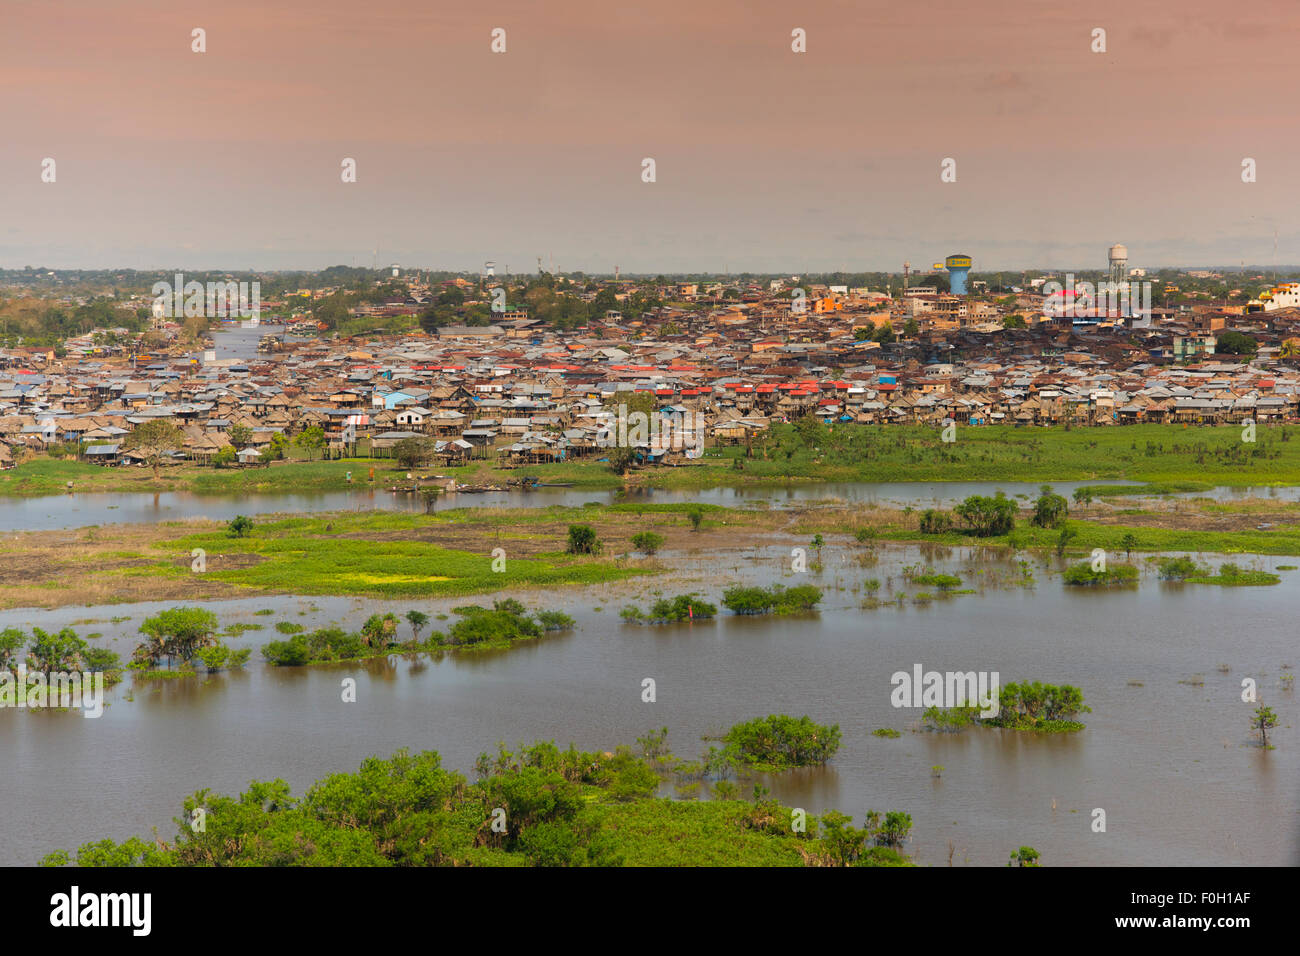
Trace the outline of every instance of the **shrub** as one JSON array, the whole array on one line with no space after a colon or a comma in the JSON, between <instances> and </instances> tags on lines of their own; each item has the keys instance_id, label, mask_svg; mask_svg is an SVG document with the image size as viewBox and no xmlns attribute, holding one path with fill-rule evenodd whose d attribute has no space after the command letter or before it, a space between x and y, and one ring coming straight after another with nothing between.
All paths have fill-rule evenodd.
<instances>
[{"instance_id":1,"label":"shrub","mask_svg":"<svg viewBox=\"0 0 1300 956\"><path fill-rule=\"evenodd\" d=\"M1073 586L1109 586L1136 585L1139 573L1135 566L1126 564L1111 564L1104 570L1098 571L1093 569L1090 562L1084 561L1067 568L1063 575L1065 584Z\"/></svg>"},{"instance_id":2,"label":"shrub","mask_svg":"<svg viewBox=\"0 0 1300 956\"><path fill-rule=\"evenodd\" d=\"M919 531L924 534L942 534L950 531L953 525L952 515L944 511L935 509L926 509L922 514L919 521Z\"/></svg>"},{"instance_id":3,"label":"shrub","mask_svg":"<svg viewBox=\"0 0 1300 956\"><path fill-rule=\"evenodd\" d=\"M822 592L813 585L802 585L787 589L780 585L776 585L771 588L735 586L723 592L723 605L737 614L763 614L773 612L780 614L812 610L822 598Z\"/></svg>"},{"instance_id":4,"label":"shrub","mask_svg":"<svg viewBox=\"0 0 1300 956\"><path fill-rule=\"evenodd\" d=\"M642 613L637 607L629 605L620 613L624 620L630 623L647 623L651 624L674 623L696 619L705 620L713 618L717 612L717 607L693 594L677 595L671 599L664 598L657 600L648 613Z\"/></svg>"},{"instance_id":5,"label":"shrub","mask_svg":"<svg viewBox=\"0 0 1300 956\"><path fill-rule=\"evenodd\" d=\"M568 529L568 542L567 549L568 553L579 555L594 555L600 553L601 545L593 528L588 525L570 525Z\"/></svg>"},{"instance_id":6,"label":"shrub","mask_svg":"<svg viewBox=\"0 0 1300 956\"><path fill-rule=\"evenodd\" d=\"M654 555L665 542L664 537L656 533L646 531L634 535L631 540L634 548L648 555Z\"/></svg>"},{"instance_id":7,"label":"shrub","mask_svg":"<svg viewBox=\"0 0 1300 956\"><path fill-rule=\"evenodd\" d=\"M118 654L106 648L89 648L82 654L86 669L92 672L105 672L119 669L121 665Z\"/></svg>"},{"instance_id":8,"label":"shrub","mask_svg":"<svg viewBox=\"0 0 1300 956\"><path fill-rule=\"evenodd\" d=\"M928 573L911 577L912 582L919 585L936 587L944 590L959 587L963 580L958 576L949 574Z\"/></svg>"},{"instance_id":9,"label":"shrub","mask_svg":"<svg viewBox=\"0 0 1300 956\"><path fill-rule=\"evenodd\" d=\"M254 527L254 522L248 517L242 515L238 515L228 523L227 530L230 535L236 537L242 537L247 535Z\"/></svg>"},{"instance_id":10,"label":"shrub","mask_svg":"<svg viewBox=\"0 0 1300 956\"><path fill-rule=\"evenodd\" d=\"M992 496L968 496L955 510L957 515L965 521L971 534L982 537L1001 535L1009 533L1013 529L1016 510L1016 504L1001 491Z\"/></svg>"},{"instance_id":11,"label":"shrub","mask_svg":"<svg viewBox=\"0 0 1300 956\"><path fill-rule=\"evenodd\" d=\"M1072 719L1081 712L1091 712L1085 704L1081 689L1070 685L1054 685L1025 681L1005 685L1000 691L998 715L985 720L989 725L1015 729L1029 729L1052 732L1077 730L1084 727Z\"/></svg>"},{"instance_id":12,"label":"shrub","mask_svg":"<svg viewBox=\"0 0 1300 956\"><path fill-rule=\"evenodd\" d=\"M776 770L824 764L838 751L841 735L839 725L818 725L806 715L797 719L784 715L770 715L765 717L734 725L722 739L726 745L726 751L737 763L756 768L762 767Z\"/></svg>"},{"instance_id":13,"label":"shrub","mask_svg":"<svg viewBox=\"0 0 1300 956\"><path fill-rule=\"evenodd\" d=\"M1161 559L1158 566L1158 571L1160 579L1180 581L1203 572L1189 555L1182 557Z\"/></svg>"},{"instance_id":14,"label":"shrub","mask_svg":"<svg viewBox=\"0 0 1300 956\"><path fill-rule=\"evenodd\" d=\"M1040 528L1055 528L1060 526L1068 513L1068 504L1065 498L1051 492L1050 486L1044 485L1035 505L1035 511L1031 519L1031 523Z\"/></svg>"},{"instance_id":15,"label":"shrub","mask_svg":"<svg viewBox=\"0 0 1300 956\"><path fill-rule=\"evenodd\" d=\"M547 632L573 629L575 622L572 617L559 611L540 611L537 616L538 623L542 630Z\"/></svg>"},{"instance_id":16,"label":"shrub","mask_svg":"<svg viewBox=\"0 0 1300 956\"><path fill-rule=\"evenodd\" d=\"M219 644L200 649L194 656L201 661L209 672L214 672L225 668L230 669L242 667L251 655L251 650L246 648L237 650Z\"/></svg>"},{"instance_id":17,"label":"shrub","mask_svg":"<svg viewBox=\"0 0 1300 956\"><path fill-rule=\"evenodd\" d=\"M536 638L546 631L567 629L573 626L573 619L561 612L543 612L535 619L528 615L526 608L514 598L496 601L491 611L474 605L454 610L463 618L450 628L444 643L465 645L509 643Z\"/></svg>"},{"instance_id":18,"label":"shrub","mask_svg":"<svg viewBox=\"0 0 1300 956\"><path fill-rule=\"evenodd\" d=\"M287 641L276 641L263 646L262 651L264 658L275 666L300 666L309 663L311 659L311 650L305 635L297 635Z\"/></svg>"}]
</instances>

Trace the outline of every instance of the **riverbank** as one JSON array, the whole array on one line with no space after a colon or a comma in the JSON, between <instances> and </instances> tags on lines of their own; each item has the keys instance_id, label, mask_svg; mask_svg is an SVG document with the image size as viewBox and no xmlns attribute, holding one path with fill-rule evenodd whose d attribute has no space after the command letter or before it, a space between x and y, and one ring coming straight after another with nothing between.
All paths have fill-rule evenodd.
<instances>
[{"instance_id":1,"label":"riverbank","mask_svg":"<svg viewBox=\"0 0 1300 956\"><path fill-rule=\"evenodd\" d=\"M702 459L677 467L639 468L619 477L607 463L590 458L554 464L501 468L495 461L417 469L420 473L453 475L463 485L504 487L507 481L526 475L548 482L598 489L651 487L682 491L741 486L781 486L822 482L977 481L1126 481L1147 484L1151 493L1195 492L1219 485L1300 485L1300 429L1295 426L1257 426L1253 443L1243 441L1240 426L1139 425L1065 429L1003 426L957 427L955 442L944 442L939 429L916 426L866 426L838 424L801 434L793 426L779 425L750 449L740 446L709 448ZM157 476L145 467L104 468L81 462L39 458L0 474L0 496L28 497L79 492L161 492L186 490L203 494L237 494L342 490L371 486L384 489L404 482L407 471L389 459L277 462L265 467L219 469L186 464L162 468Z\"/></svg>"}]
</instances>

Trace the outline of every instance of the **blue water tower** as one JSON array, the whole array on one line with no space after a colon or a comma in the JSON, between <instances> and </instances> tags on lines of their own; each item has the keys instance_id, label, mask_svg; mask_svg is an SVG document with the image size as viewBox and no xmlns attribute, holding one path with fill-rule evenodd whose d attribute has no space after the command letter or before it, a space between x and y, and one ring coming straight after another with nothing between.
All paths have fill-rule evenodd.
<instances>
[{"instance_id":1,"label":"blue water tower","mask_svg":"<svg viewBox=\"0 0 1300 956\"><path fill-rule=\"evenodd\" d=\"M967 294L966 284L968 275L972 267L972 258L967 255L950 255L945 260L945 267L950 276L950 290L952 294L959 295Z\"/></svg>"}]
</instances>

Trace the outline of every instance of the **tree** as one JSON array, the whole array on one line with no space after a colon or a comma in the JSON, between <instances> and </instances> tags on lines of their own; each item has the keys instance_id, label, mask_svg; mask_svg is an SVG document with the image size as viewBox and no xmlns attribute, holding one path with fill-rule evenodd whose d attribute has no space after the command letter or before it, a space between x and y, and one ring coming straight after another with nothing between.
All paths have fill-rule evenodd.
<instances>
[{"instance_id":1,"label":"tree","mask_svg":"<svg viewBox=\"0 0 1300 956\"><path fill-rule=\"evenodd\" d=\"M1016 504L999 490L994 496L969 496L953 510L966 522L972 535L983 537L1001 535L1013 530L1016 511Z\"/></svg>"},{"instance_id":2,"label":"tree","mask_svg":"<svg viewBox=\"0 0 1300 956\"><path fill-rule=\"evenodd\" d=\"M636 549L648 555L654 555L663 544L665 540L662 536L656 533L647 531L638 533L632 537L631 542Z\"/></svg>"},{"instance_id":3,"label":"tree","mask_svg":"<svg viewBox=\"0 0 1300 956\"><path fill-rule=\"evenodd\" d=\"M1138 541L1136 537L1132 532L1128 532L1121 538L1120 546L1125 549L1126 559L1130 557L1132 552L1138 545Z\"/></svg>"},{"instance_id":4,"label":"tree","mask_svg":"<svg viewBox=\"0 0 1300 956\"><path fill-rule=\"evenodd\" d=\"M795 431L806 448L811 449L817 444L824 431L822 422L814 413L810 412L795 423Z\"/></svg>"},{"instance_id":5,"label":"tree","mask_svg":"<svg viewBox=\"0 0 1300 956\"><path fill-rule=\"evenodd\" d=\"M704 518L704 509L698 506L691 506L687 512L687 516L693 531L698 532Z\"/></svg>"},{"instance_id":6,"label":"tree","mask_svg":"<svg viewBox=\"0 0 1300 956\"><path fill-rule=\"evenodd\" d=\"M1040 857L1040 853L1032 847L1022 846L1017 851L1013 851L1010 855L1010 861L1007 866L1028 867L1040 867L1038 861Z\"/></svg>"},{"instance_id":7,"label":"tree","mask_svg":"<svg viewBox=\"0 0 1300 956\"><path fill-rule=\"evenodd\" d=\"M411 610L406 615L406 619L411 627L414 641L418 643L420 634L427 625L429 621L428 615L416 610Z\"/></svg>"},{"instance_id":8,"label":"tree","mask_svg":"<svg viewBox=\"0 0 1300 956\"><path fill-rule=\"evenodd\" d=\"M223 468L235 463L237 459L237 455L234 447L228 445L220 448L214 457L213 462L216 467Z\"/></svg>"},{"instance_id":9,"label":"tree","mask_svg":"<svg viewBox=\"0 0 1300 956\"><path fill-rule=\"evenodd\" d=\"M323 429L317 425L313 425L300 432L293 440L293 445L307 451L308 461L313 458L314 452L325 446L325 438Z\"/></svg>"},{"instance_id":10,"label":"tree","mask_svg":"<svg viewBox=\"0 0 1300 956\"><path fill-rule=\"evenodd\" d=\"M1040 495L1036 502L1034 514L1031 518L1031 523L1040 528L1056 528L1062 524L1068 512L1068 505L1065 498L1053 493L1050 485L1043 485L1040 489Z\"/></svg>"},{"instance_id":11,"label":"tree","mask_svg":"<svg viewBox=\"0 0 1300 956\"><path fill-rule=\"evenodd\" d=\"M923 534L942 534L948 532L952 526L952 517L947 512L936 509L926 509L922 512L919 522L919 531Z\"/></svg>"},{"instance_id":12,"label":"tree","mask_svg":"<svg viewBox=\"0 0 1300 956\"><path fill-rule=\"evenodd\" d=\"M26 643L26 634L18 628L6 627L0 634L0 670L13 670L13 662L17 659L19 652Z\"/></svg>"},{"instance_id":13,"label":"tree","mask_svg":"<svg viewBox=\"0 0 1300 956\"><path fill-rule=\"evenodd\" d=\"M1277 718L1275 713L1271 708L1261 705L1254 713L1251 720L1251 728L1260 734L1261 746L1268 747L1267 732L1277 725Z\"/></svg>"},{"instance_id":14,"label":"tree","mask_svg":"<svg viewBox=\"0 0 1300 956\"><path fill-rule=\"evenodd\" d=\"M867 830L852 827L852 817L830 809L821 815L820 821L822 828L822 841L830 857L840 866L847 866L858 858L864 847L868 836Z\"/></svg>"},{"instance_id":15,"label":"tree","mask_svg":"<svg viewBox=\"0 0 1300 956\"><path fill-rule=\"evenodd\" d=\"M48 673L58 671L81 671L84 667L84 656L89 646L70 628L64 628L55 633L48 633L40 628L33 628L33 641L27 657L27 665L31 670Z\"/></svg>"},{"instance_id":16,"label":"tree","mask_svg":"<svg viewBox=\"0 0 1300 956\"><path fill-rule=\"evenodd\" d=\"M1240 355L1255 355L1259 345L1253 337L1238 332L1230 330L1222 333L1217 337L1215 349L1216 353Z\"/></svg>"},{"instance_id":17,"label":"tree","mask_svg":"<svg viewBox=\"0 0 1300 956\"><path fill-rule=\"evenodd\" d=\"M251 442L253 433L251 428L242 424L235 424L230 427L227 436L233 447L238 450L241 450Z\"/></svg>"},{"instance_id":18,"label":"tree","mask_svg":"<svg viewBox=\"0 0 1300 956\"><path fill-rule=\"evenodd\" d=\"M591 555L598 554L601 549L601 545L593 528L588 525L570 525L568 529L568 541L567 552L573 554L586 554Z\"/></svg>"},{"instance_id":19,"label":"tree","mask_svg":"<svg viewBox=\"0 0 1300 956\"><path fill-rule=\"evenodd\" d=\"M417 468L428 462L433 453L434 445L428 438L419 436L401 439L393 445L393 457L404 468L410 469Z\"/></svg>"},{"instance_id":20,"label":"tree","mask_svg":"<svg viewBox=\"0 0 1300 956\"><path fill-rule=\"evenodd\" d=\"M879 325L876 329L873 337L875 342L883 345L893 343L896 339L896 335L890 322L886 320Z\"/></svg>"},{"instance_id":21,"label":"tree","mask_svg":"<svg viewBox=\"0 0 1300 956\"><path fill-rule=\"evenodd\" d=\"M160 467L163 461L169 459L172 452L179 450L183 446L184 438L183 431L169 420L161 419L153 419L137 426L127 437L124 443L124 449L136 453L153 469L154 478L158 477Z\"/></svg>"},{"instance_id":22,"label":"tree","mask_svg":"<svg viewBox=\"0 0 1300 956\"><path fill-rule=\"evenodd\" d=\"M1021 314L1013 314L1003 317L1003 327L1007 329L1023 329L1027 327L1026 319Z\"/></svg>"},{"instance_id":23,"label":"tree","mask_svg":"<svg viewBox=\"0 0 1300 956\"><path fill-rule=\"evenodd\" d=\"M251 654L251 650L247 648L236 650L230 648L225 645L219 643L208 647L201 648L195 651L194 657L204 665L209 673L215 672L227 668L237 668L242 667Z\"/></svg>"},{"instance_id":24,"label":"tree","mask_svg":"<svg viewBox=\"0 0 1300 956\"><path fill-rule=\"evenodd\" d=\"M228 523L228 534L234 537L244 537L253 529L254 523L251 518L242 515L238 515Z\"/></svg>"},{"instance_id":25,"label":"tree","mask_svg":"<svg viewBox=\"0 0 1300 956\"><path fill-rule=\"evenodd\" d=\"M201 608L173 608L145 620L138 630L150 639L136 649L137 658L155 662L165 655L170 663L176 657L187 663L199 649L214 644L218 621L214 614Z\"/></svg>"},{"instance_id":26,"label":"tree","mask_svg":"<svg viewBox=\"0 0 1300 956\"><path fill-rule=\"evenodd\" d=\"M375 614L370 616L362 627L361 634L367 645L373 650L379 650L387 648L392 643L392 639L396 632L398 622L395 614L389 612L383 615Z\"/></svg>"},{"instance_id":27,"label":"tree","mask_svg":"<svg viewBox=\"0 0 1300 956\"><path fill-rule=\"evenodd\" d=\"M909 814L899 811L891 811L885 814L876 838L877 845L900 850L905 841L909 838L912 827L912 819Z\"/></svg>"},{"instance_id":28,"label":"tree","mask_svg":"<svg viewBox=\"0 0 1300 956\"><path fill-rule=\"evenodd\" d=\"M612 447L609 451L608 458L611 470L616 474L621 476L627 473L636 462L636 453L635 448L619 445Z\"/></svg>"}]
</instances>

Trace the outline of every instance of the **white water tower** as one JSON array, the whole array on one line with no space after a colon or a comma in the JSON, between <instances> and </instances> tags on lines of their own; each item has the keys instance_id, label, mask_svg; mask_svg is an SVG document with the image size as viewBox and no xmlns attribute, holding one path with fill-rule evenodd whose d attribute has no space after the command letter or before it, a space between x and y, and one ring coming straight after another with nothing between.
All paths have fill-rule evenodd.
<instances>
[{"instance_id":1,"label":"white water tower","mask_svg":"<svg viewBox=\"0 0 1300 956\"><path fill-rule=\"evenodd\" d=\"M495 273L495 265L494 261L486 261L484 264L484 268L483 277L487 278L494 277Z\"/></svg>"},{"instance_id":2,"label":"white water tower","mask_svg":"<svg viewBox=\"0 0 1300 956\"><path fill-rule=\"evenodd\" d=\"M1109 279L1112 283L1121 284L1127 280L1127 266L1128 256L1127 249L1124 245L1116 243L1111 246L1108 251Z\"/></svg>"}]
</instances>

